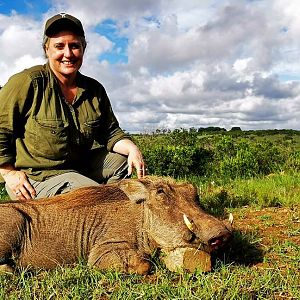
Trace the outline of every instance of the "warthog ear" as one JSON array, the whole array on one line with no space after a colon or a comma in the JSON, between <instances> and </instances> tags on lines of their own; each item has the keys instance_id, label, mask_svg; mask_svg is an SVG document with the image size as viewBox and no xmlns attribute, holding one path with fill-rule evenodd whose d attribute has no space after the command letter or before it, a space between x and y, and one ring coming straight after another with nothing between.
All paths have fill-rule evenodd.
<instances>
[{"instance_id":1,"label":"warthog ear","mask_svg":"<svg viewBox=\"0 0 300 300\"><path fill-rule=\"evenodd\" d=\"M135 180L127 179L129 180L124 180L119 182L118 186L127 196L130 200L136 202L136 203L140 203L148 199L149 197L149 192L147 188L142 182Z\"/></svg>"}]
</instances>

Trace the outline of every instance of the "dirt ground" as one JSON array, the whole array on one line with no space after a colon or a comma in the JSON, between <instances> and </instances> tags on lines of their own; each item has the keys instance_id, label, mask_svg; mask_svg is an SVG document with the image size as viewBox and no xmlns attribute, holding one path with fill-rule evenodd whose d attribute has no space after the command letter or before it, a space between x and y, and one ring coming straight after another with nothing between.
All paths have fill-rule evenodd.
<instances>
[{"instance_id":1,"label":"dirt ground","mask_svg":"<svg viewBox=\"0 0 300 300\"><path fill-rule=\"evenodd\" d=\"M281 268L287 268L288 264L295 263L300 265L300 205L289 208L279 208L281 207L271 208L256 209L245 207L234 214L234 228L240 235L235 234L235 243L234 247L241 247L243 255L236 257L236 260L252 266L256 268L276 267Z\"/></svg>"}]
</instances>

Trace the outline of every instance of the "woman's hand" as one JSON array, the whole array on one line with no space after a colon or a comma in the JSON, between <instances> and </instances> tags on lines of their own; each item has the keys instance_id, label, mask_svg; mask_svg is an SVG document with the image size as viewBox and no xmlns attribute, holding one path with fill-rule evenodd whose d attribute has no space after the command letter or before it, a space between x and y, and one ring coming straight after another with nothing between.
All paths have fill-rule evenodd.
<instances>
[{"instance_id":1,"label":"woman's hand","mask_svg":"<svg viewBox=\"0 0 300 300\"><path fill-rule=\"evenodd\" d=\"M118 141L114 146L113 151L127 156L128 164L128 175L130 175L133 173L133 169L136 169L137 177L141 178L146 175L146 171L145 164L141 151L139 149L131 140L127 139L125 139Z\"/></svg>"},{"instance_id":2,"label":"woman's hand","mask_svg":"<svg viewBox=\"0 0 300 300\"><path fill-rule=\"evenodd\" d=\"M140 151L137 147L133 147L129 153L128 156L128 175L131 175L133 171L133 168L135 168L137 173L138 178L141 178L145 176L146 174L145 164L143 158L143 157Z\"/></svg>"},{"instance_id":3,"label":"woman's hand","mask_svg":"<svg viewBox=\"0 0 300 300\"><path fill-rule=\"evenodd\" d=\"M6 183L6 184L12 191L16 196L16 199L21 200L26 200L30 199L35 198L36 194L35 190L34 189L31 185L25 173L21 171L15 170L7 170L3 172L1 172L1 173Z\"/></svg>"}]
</instances>

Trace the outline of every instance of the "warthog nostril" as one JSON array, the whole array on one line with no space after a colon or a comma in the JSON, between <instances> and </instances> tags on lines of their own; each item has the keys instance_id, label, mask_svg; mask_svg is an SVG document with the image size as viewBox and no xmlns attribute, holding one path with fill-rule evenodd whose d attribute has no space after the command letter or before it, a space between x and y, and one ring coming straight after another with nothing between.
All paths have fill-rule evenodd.
<instances>
[{"instance_id":1,"label":"warthog nostril","mask_svg":"<svg viewBox=\"0 0 300 300\"><path fill-rule=\"evenodd\" d=\"M210 239L208 243L212 250L216 250L220 247L221 247L228 241L229 237L230 236L226 234L222 234L218 236L211 239Z\"/></svg>"},{"instance_id":2,"label":"warthog nostril","mask_svg":"<svg viewBox=\"0 0 300 300\"><path fill-rule=\"evenodd\" d=\"M209 242L209 244L213 249L217 249L218 247L223 245L223 239L221 238L213 238L215 239L211 239Z\"/></svg>"}]
</instances>

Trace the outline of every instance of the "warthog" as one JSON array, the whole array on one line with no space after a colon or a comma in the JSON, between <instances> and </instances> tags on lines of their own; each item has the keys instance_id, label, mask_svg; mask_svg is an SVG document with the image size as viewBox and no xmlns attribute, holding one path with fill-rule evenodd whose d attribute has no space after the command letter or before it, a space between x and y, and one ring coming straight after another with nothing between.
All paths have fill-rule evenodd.
<instances>
[{"instance_id":1,"label":"warthog","mask_svg":"<svg viewBox=\"0 0 300 300\"><path fill-rule=\"evenodd\" d=\"M14 266L50 269L60 265L69 265L75 263L79 260L86 260L88 265L103 269L113 268L122 271L143 274L149 273L150 265L149 256L154 250L159 248L166 251L171 251L180 248L186 248L201 249L210 252L225 243L231 235L231 229L222 222L204 212L199 206L196 187L188 183L177 183L173 180L148 176L142 179L128 179L113 185L104 185L81 188L71 192L46 199L20 202L15 201L0 204L0 270L13 270Z\"/></svg>"}]
</instances>

